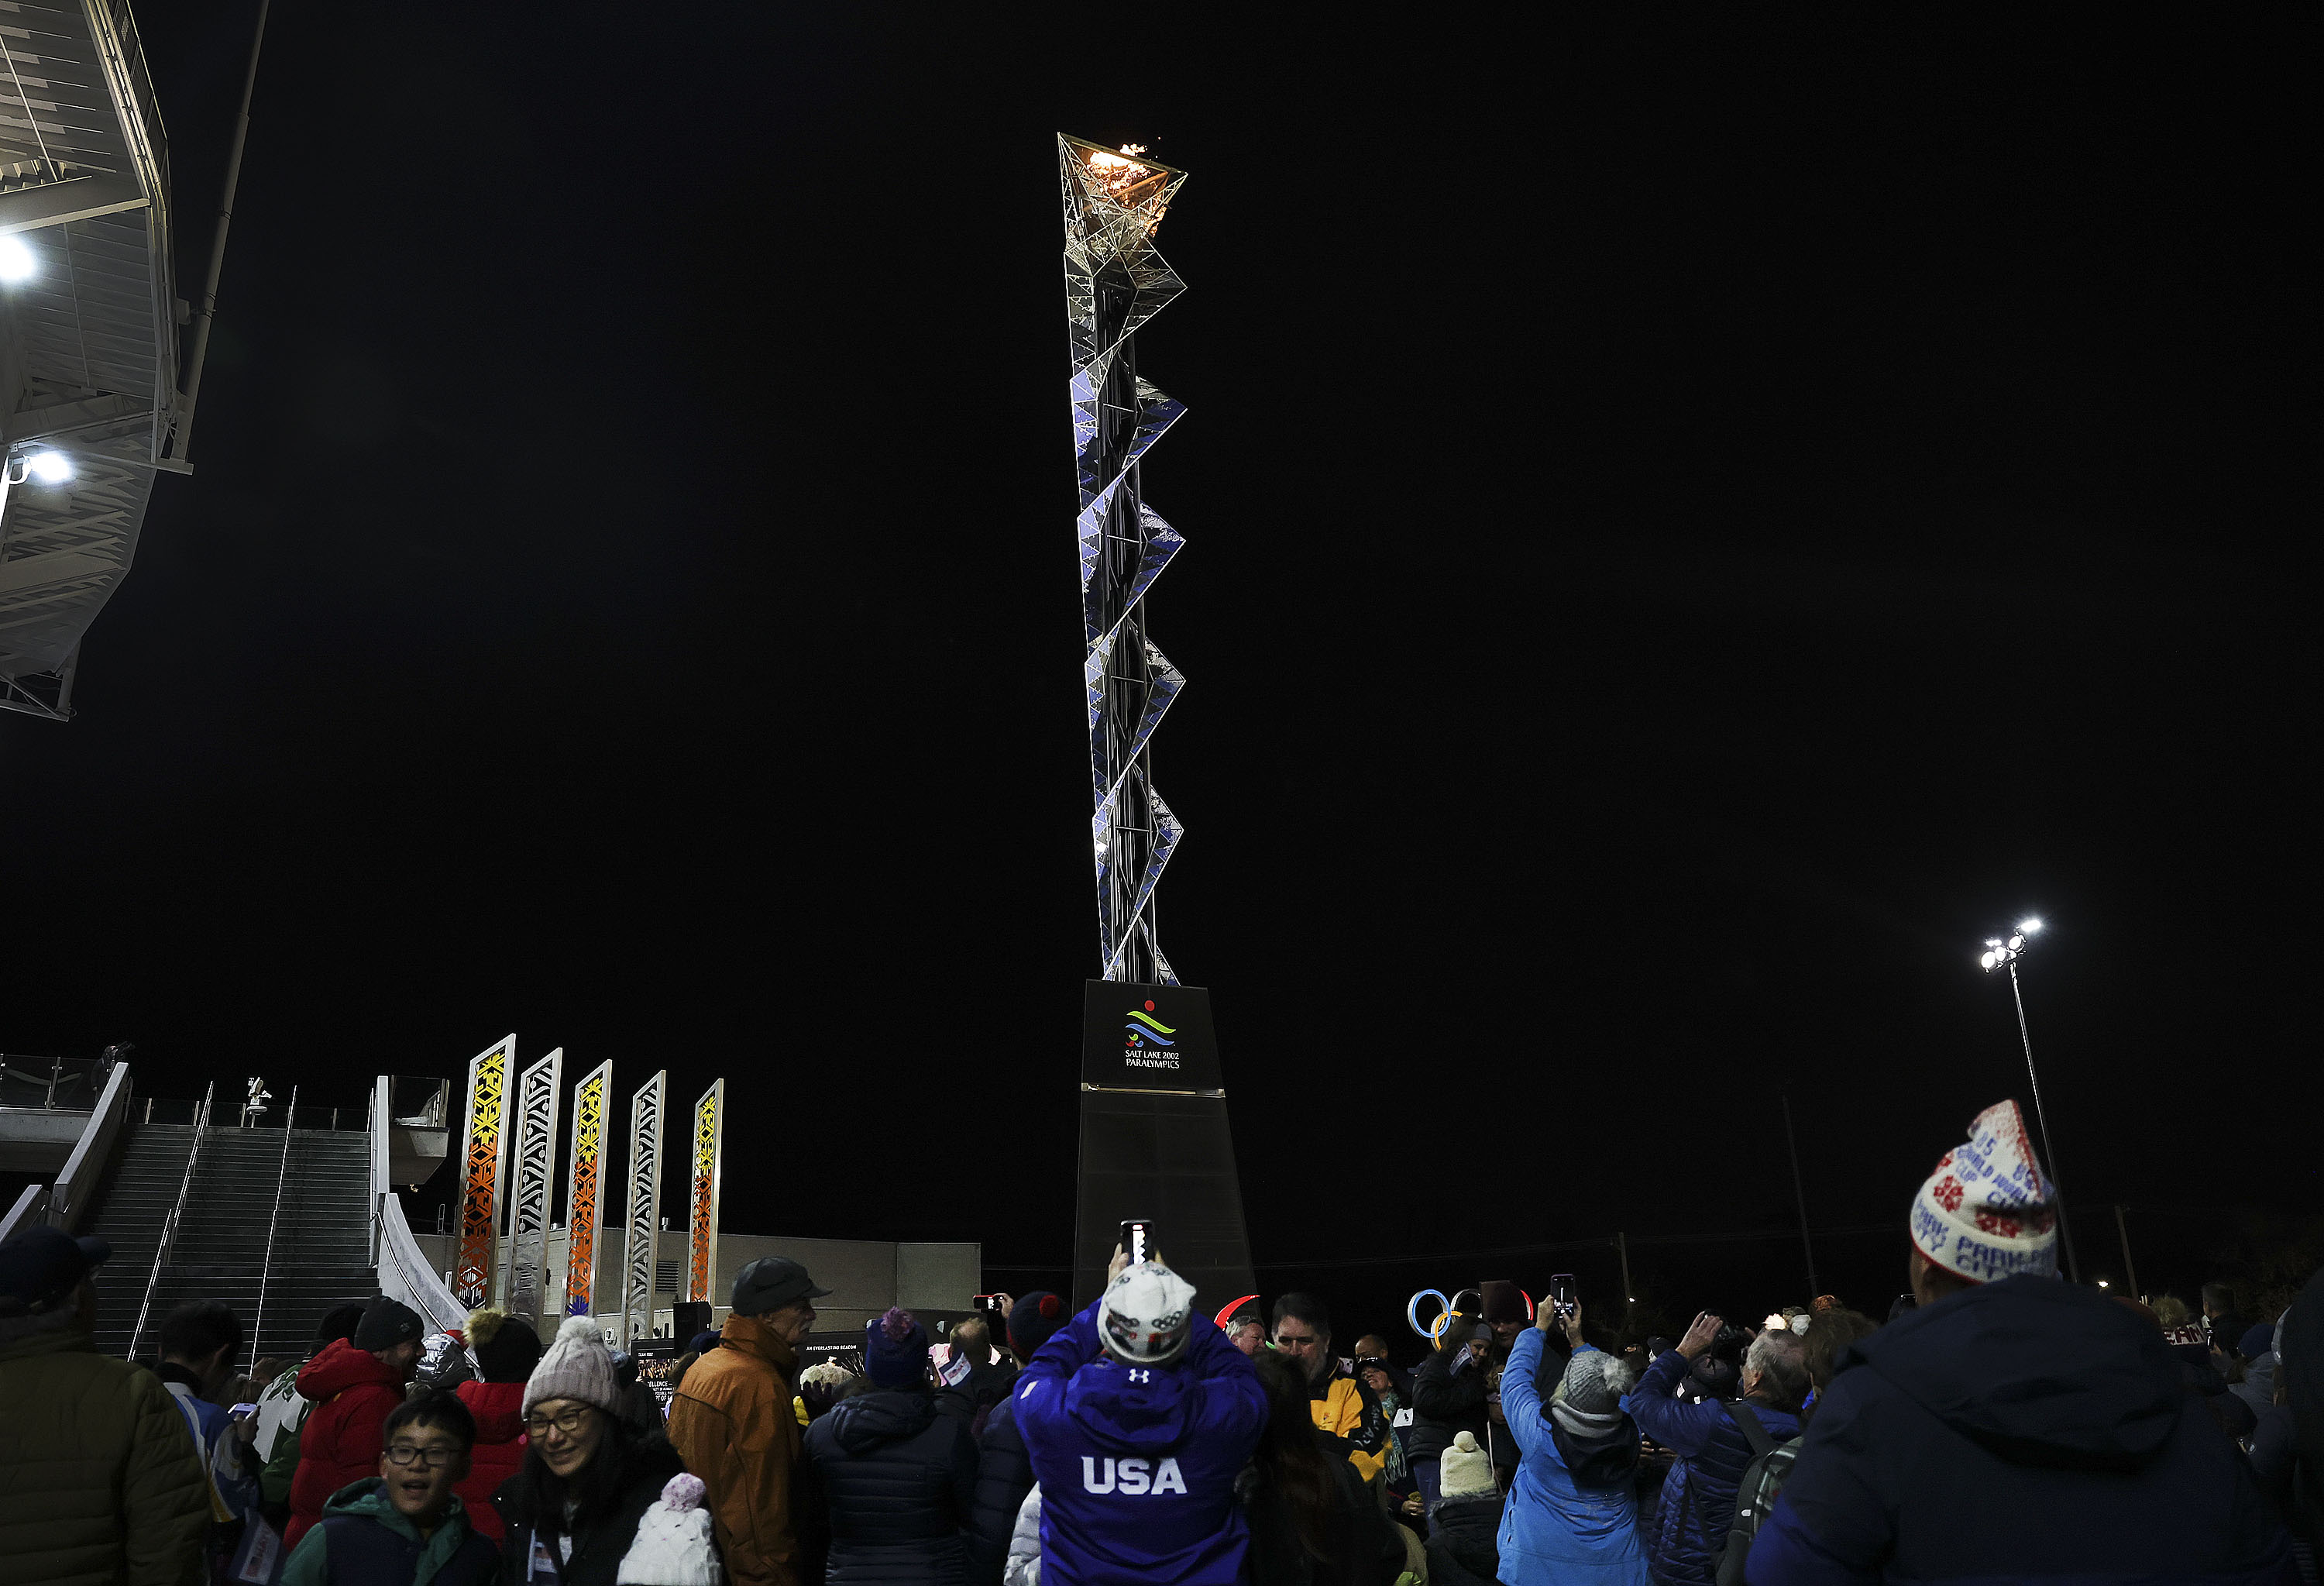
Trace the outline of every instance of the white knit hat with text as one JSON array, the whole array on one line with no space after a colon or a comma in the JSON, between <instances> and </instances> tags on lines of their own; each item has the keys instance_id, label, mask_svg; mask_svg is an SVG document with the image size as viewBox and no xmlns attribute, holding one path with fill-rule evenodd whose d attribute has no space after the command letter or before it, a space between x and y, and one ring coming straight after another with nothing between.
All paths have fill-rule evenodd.
<instances>
[{"instance_id":1,"label":"white knit hat with text","mask_svg":"<svg viewBox=\"0 0 2324 1586\"><path fill-rule=\"evenodd\" d=\"M1970 1124L1969 1141L1946 1154L1917 1193L1909 1219L1914 1245L1932 1264L1978 1284L2022 1274L2055 1277L2057 1233L2053 1197L2033 1152L2016 1102L2006 1101L1986 1109Z\"/></svg>"},{"instance_id":2,"label":"white knit hat with text","mask_svg":"<svg viewBox=\"0 0 2324 1586\"><path fill-rule=\"evenodd\" d=\"M1117 1359L1132 1365L1161 1365L1176 1359L1186 1344L1195 1289L1189 1282L1157 1262L1148 1261L1126 1267L1109 1283L1101 1299L1098 1319L1100 1338L1107 1351Z\"/></svg>"}]
</instances>

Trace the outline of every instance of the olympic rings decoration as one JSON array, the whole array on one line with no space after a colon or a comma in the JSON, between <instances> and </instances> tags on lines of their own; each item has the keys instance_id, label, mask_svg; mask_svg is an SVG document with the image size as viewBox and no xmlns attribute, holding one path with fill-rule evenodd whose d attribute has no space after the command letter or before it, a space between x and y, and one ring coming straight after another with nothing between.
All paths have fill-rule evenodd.
<instances>
[{"instance_id":1,"label":"olympic rings decoration","mask_svg":"<svg viewBox=\"0 0 2324 1586\"><path fill-rule=\"evenodd\" d=\"M1215 1319L1216 1325L1223 1331L1231 1316L1241 1307L1259 1299L1260 1295L1251 1294L1234 1300L1218 1311Z\"/></svg>"},{"instance_id":2,"label":"olympic rings decoration","mask_svg":"<svg viewBox=\"0 0 2324 1586\"><path fill-rule=\"evenodd\" d=\"M1408 1324L1416 1335L1434 1341L1437 1338L1445 1321L1452 1314L1450 1300L1439 1291L1430 1288L1416 1292L1407 1302L1406 1316ZM1417 1303L1424 1297L1434 1297L1439 1305L1439 1314L1430 1326L1423 1326L1417 1316Z\"/></svg>"}]
</instances>

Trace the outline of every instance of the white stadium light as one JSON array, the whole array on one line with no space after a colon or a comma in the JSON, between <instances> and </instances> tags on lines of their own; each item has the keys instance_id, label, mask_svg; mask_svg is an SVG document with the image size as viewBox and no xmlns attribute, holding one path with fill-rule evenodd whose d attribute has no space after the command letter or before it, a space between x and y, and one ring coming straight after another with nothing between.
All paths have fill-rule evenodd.
<instances>
[{"instance_id":1,"label":"white stadium light","mask_svg":"<svg viewBox=\"0 0 2324 1586\"><path fill-rule=\"evenodd\" d=\"M62 454L53 451L43 451L32 455L28 460L28 470L32 476L44 484L56 484L66 483L73 477L75 471L71 460Z\"/></svg>"},{"instance_id":2,"label":"white stadium light","mask_svg":"<svg viewBox=\"0 0 2324 1586\"><path fill-rule=\"evenodd\" d=\"M1978 963L1988 974L2006 967L2025 1059L2033 1104L2042 1139L2041 1155L2049 1172L2053 1196L2059 1170L2034 1063L2020 979L2019 962L2031 947L2031 936L2043 929L2039 916L2025 917L2005 938L1988 937ZM2070 1277L2076 1283L2080 1281L2078 1258L2070 1223L2061 1214L2057 1220Z\"/></svg>"},{"instance_id":3,"label":"white stadium light","mask_svg":"<svg viewBox=\"0 0 2324 1586\"><path fill-rule=\"evenodd\" d=\"M20 236L12 234L0 237L0 282L14 283L27 280L38 273L38 261L32 251Z\"/></svg>"}]
</instances>

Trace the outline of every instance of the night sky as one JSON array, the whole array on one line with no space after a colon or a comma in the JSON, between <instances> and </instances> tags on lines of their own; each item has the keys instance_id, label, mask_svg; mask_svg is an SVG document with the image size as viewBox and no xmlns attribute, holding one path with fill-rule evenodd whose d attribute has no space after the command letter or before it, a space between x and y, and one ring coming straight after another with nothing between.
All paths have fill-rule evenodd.
<instances>
[{"instance_id":1,"label":"night sky","mask_svg":"<svg viewBox=\"0 0 2324 1586\"><path fill-rule=\"evenodd\" d=\"M1576 1271L1586 1300L1613 1290L1611 1251L1460 1254L1631 1233L1641 1296L1676 1314L1804 1298L1780 1098L1792 1097L1822 1286L1877 1314L1902 1285L1908 1196L1981 1106L2027 1089L2008 992L1973 963L1982 938L2029 911L2052 927L2025 965L2028 1013L2087 1268L2119 1274L2111 1211L2126 1203L2145 1285L2191 1292L2246 1209L2324 1213L2313 1105L2318 786L2313 17L2047 35L2015 19L1739 20L1521 34L1445 11L1259 33L1247 15L847 7L518 16L470 6L274 14L189 479L161 480L132 576L88 638L69 726L0 717L0 883L16 927L0 1046L78 1056L130 1039L141 1091L171 1096L263 1072L279 1094L355 1105L375 1072L452 1074L503 1031L632 1087L662 1065L681 1099L727 1077L726 1226L745 1232L982 1240L997 1284L1063 1283L1071 1235L1080 982L1096 971L1054 133L1140 143L1191 174L1158 239L1192 290L1140 336L1140 370L1191 410L1148 457L1147 496L1190 541L1149 603L1153 634L1191 680L1156 740L1156 781L1191 829L1160 892L1165 951L1213 996L1260 1281L1337 1297L1343 1335L1388 1322L1412 1287ZM145 7L140 20L172 140L182 295L198 290L249 22L244 4Z\"/></svg>"}]
</instances>

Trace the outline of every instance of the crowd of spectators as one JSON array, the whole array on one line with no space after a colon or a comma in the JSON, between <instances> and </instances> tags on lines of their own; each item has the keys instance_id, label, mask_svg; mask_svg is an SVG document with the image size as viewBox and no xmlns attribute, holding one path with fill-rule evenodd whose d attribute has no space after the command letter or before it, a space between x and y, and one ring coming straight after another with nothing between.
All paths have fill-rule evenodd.
<instances>
[{"instance_id":1,"label":"crowd of spectators","mask_svg":"<svg viewBox=\"0 0 2324 1586\"><path fill-rule=\"evenodd\" d=\"M2255 1319L2226 1285L2205 1285L2196 1310L2166 1295L2135 1300L2059 1279L2055 1206L2013 1102L1983 1112L1923 1183L1904 1222L1910 1292L1879 1322L1825 1295L1742 1325L1704 1312L1676 1339L1628 1336L1570 1296L1537 1304L1508 1281L1462 1291L1407 1364L1371 1332L1340 1351L1327 1300L1303 1291L1213 1322L1166 1259L1117 1258L1098 1300L1075 1314L1055 1294L1004 1297L935 1343L921 1318L891 1307L843 1355L802 1364L824 1291L795 1260L765 1257L738 1276L724 1327L691 1340L666 1406L588 1317L567 1318L546 1342L524 1318L486 1307L444 1334L386 1295L330 1310L306 1360L237 1366L246 1337L231 1308L194 1301L166 1315L152 1367L97 1355L92 1272L111 1255L102 1241L37 1226L0 1245L0 1577L29 1586L1836 1586L1922 1581L2313 1584L2324 1482L2324 1275Z\"/></svg>"}]
</instances>

